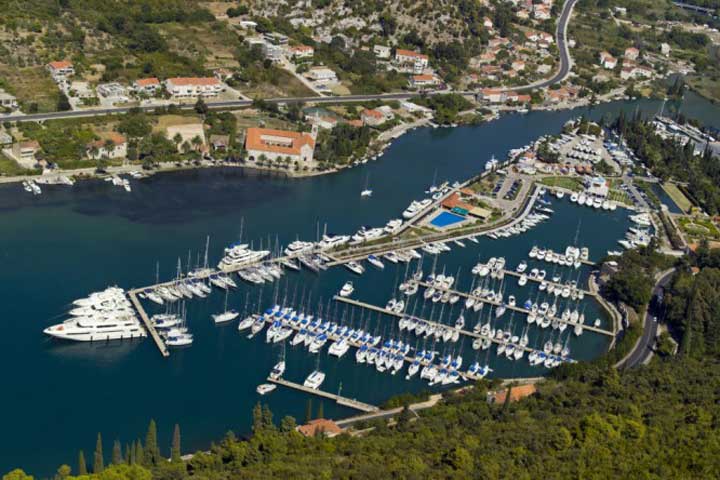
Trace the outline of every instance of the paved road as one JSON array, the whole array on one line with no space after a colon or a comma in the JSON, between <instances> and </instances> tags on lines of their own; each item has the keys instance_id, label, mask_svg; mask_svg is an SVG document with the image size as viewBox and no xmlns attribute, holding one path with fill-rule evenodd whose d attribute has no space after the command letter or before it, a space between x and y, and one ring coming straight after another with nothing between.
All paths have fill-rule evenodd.
<instances>
[{"instance_id":1,"label":"paved road","mask_svg":"<svg viewBox=\"0 0 720 480\"><path fill-rule=\"evenodd\" d=\"M620 366L622 368L633 368L644 363L652 353L652 349L657 333L658 323L656 320L658 313L651 300L651 305L647 310L644 327L641 339L635 348ZM670 281L675 270L671 269L663 273L653 288L653 301L656 298L661 299L663 290Z\"/></svg>"},{"instance_id":2,"label":"paved road","mask_svg":"<svg viewBox=\"0 0 720 480\"><path fill-rule=\"evenodd\" d=\"M536 83L520 87L515 87L511 90L518 91L527 90L535 88L543 88L562 81L567 77L571 67L571 59L567 45L567 28L571 15L572 10L578 0L566 0L557 25L556 38L560 55L560 67L553 77ZM0 122L7 121L14 121L21 122L101 116L126 113L133 108L138 108L143 111L150 112L162 107L148 105L137 107L118 107L91 109L79 111L57 112L34 114L18 114L0 115ZM371 95L352 95L321 97L289 97L265 99L266 103L294 103L299 102L321 104L329 104L362 102L376 100L404 100L416 96L418 92L395 93ZM214 109L226 109L241 108L251 106L252 100L232 100L230 101L211 101L207 102L208 107ZM191 104L188 105L179 105L178 108L189 111L195 107ZM477 92L467 91L454 93L473 95ZM440 91L433 91L428 94L442 94L448 92Z\"/></svg>"}]
</instances>

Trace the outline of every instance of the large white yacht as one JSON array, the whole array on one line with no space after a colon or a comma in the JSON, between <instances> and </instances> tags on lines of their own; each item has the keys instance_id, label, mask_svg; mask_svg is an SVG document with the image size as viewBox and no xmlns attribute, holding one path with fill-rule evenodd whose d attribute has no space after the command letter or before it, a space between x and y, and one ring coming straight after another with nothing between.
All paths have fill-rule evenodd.
<instances>
[{"instance_id":1,"label":"large white yacht","mask_svg":"<svg viewBox=\"0 0 720 480\"><path fill-rule=\"evenodd\" d=\"M315 246L313 242L297 240L292 242L285 248L284 253L289 256L298 255L298 254L310 252Z\"/></svg>"},{"instance_id":2,"label":"large white yacht","mask_svg":"<svg viewBox=\"0 0 720 480\"><path fill-rule=\"evenodd\" d=\"M96 292L85 298L73 301L74 308L70 312L71 317L62 323L46 328L44 333L53 337L67 340L80 341L99 341L145 337L146 333L138 320L127 299L124 290L116 287L111 287L101 292Z\"/></svg>"},{"instance_id":3,"label":"large white yacht","mask_svg":"<svg viewBox=\"0 0 720 480\"><path fill-rule=\"evenodd\" d=\"M120 316L101 317L97 316L93 317L77 317L67 320L60 324L54 325L45 329L44 333L53 337L66 340L79 341L98 341L139 338L146 337L146 332L141 326L136 317L132 315L118 315Z\"/></svg>"},{"instance_id":4,"label":"large white yacht","mask_svg":"<svg viewBox=\"0 0 720 480\"><path fill-rule=\"evenodd\" d=\"M250 249L247 244L238 244L225 249L225 255L218 265L219 268L223 270L230 269L245 264L256 262L264 258L270 254L270 251L266 250L255 251Z\"/></svg>"}]
</instances>

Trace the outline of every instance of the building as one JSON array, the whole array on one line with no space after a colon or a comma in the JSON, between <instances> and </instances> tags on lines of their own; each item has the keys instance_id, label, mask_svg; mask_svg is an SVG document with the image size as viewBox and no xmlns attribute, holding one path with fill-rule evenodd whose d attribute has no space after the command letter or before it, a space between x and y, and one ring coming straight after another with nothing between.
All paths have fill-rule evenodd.
<instances>
[{"instance_id":1,"label":"building","mask_svg":"<svg viewBox=\"0 0 720 480\"><path fill-rule=\"evenodd\" d=\"M264 57L274 62L278 62L282 60L285 49L285 45L278 45L268 42L263 42L261 47Z\"/></svg>"},{"instance_id":2,"label":"building","mask_svg":"<svg viewBox=\"0 0 720 480\"><path fill-rule=\"evenodd\" d=\"M15 109L18 107L16 97L6 92L0 87L0 108Z\"/></svg>"},{"instance_id":3,"label":"building","mask_svg":"<svg viewBox=\"0 0 720 480\"><path fill-rule=\"evenodd\" d=\"M326 67L312 67L306 74L307 77L312 80L317 82L326 83L337 82L337 77L335 72L330 69Z\"/></svg>"},{"instance_id":4,"label":"building","mask_svg":"<svg viewBox=\"0 0 720 480\"><path fill-rule=\"evenodd\" d=\"M604 177L600 176L595 176L586 181L586 194L592 195L603 198L607 197L609 192L609 188L608 183Z\"/></svg>"},{"instance_id":5,"label":"building","mask_svg":"<svg viewBox=\"0 0 720 480\"><path fill-rule=\"evenodd\" d=\"M54 61L47 64L47 68L50 73L55 80L62 79L68 76L71 76L75 74L75 71L72 63L68 61Z\"/></svg>"},{"instance_id":6,"label":"building","mask_svg":"<svg viewBox=\"0 0 720 480\"><path fill-rule=\"evenodd\" d=\"M623 67L620 74L621 78L625 80L629 79L640 78L649 78L652 76L653 70L650 68L642 66L630 66L626 67Z\"/></svg>"},{"instance_id":7,"label":"building","mask_svg":"<svg viewBox=\"0 0 720 480\"><path fill-rule=\"evenodd\" d=\"M25 165L34 165L36 159L36 155L40 150L40 146L38 142L34 140L19 142L12 145L12 151L13 155L18 162Z\"/></svg>"},{"instance_id":8,"label":"building","mask_svg":"<svg viewBox=\"0 0 720 480\"><path fill-rule=\"evenodd\" d=\"M548 20L551 18L551 14L550 7L544 4L535 4L533 7L533 17L538 20Z\"/></svg>"},{"instance_id":9,"label":"building","mask_svg":"<svg viewBox=\"0 0 720 480\"><path fill-rule=\"evenodd\" d=\"M165 80L165 87L169 94L175 97L181 98L204 97L212 97L216 96L223 91L222 83L217 78L211 77L178 77Z\"/></svg>"},{"instance_id":10,"label":"building","mask_svg":"<svg viewBox=\"0 0 720 480\"><path fill-rule=\"evenodd\" d=\"M125 158L127 155L127 142L125 137L117 133L112 132L101 135L101 138L88 145L86 151L89 158L94 160L103 159Z\"/></svg>"},{"instance_id":11,"label":"building","mask_svg":"<svg viewBox=\"0 0 720 480\"><path fill-rule=\"evenodd\" d=\"M521 71L525 69L525 62L520 60L516 60L511 63L511 68L516 71Z\"/></svg>"},{"instance_id":12,"label":"building","mask_svg":"<svg viewBox=\"0 0 720 480\"><path fill-rule=\"evenodd\" d=\"M312 58L314 55L314 49L312 46L302 45L298 45L296 46L292 46L288 48L288 53L290 56L298 59L303 58Z\"/></svg>"},{"instance_id":13,"label":"building","mask_svg":"<svg viewBox=\"0 0 720 480\"><path fill-rule=\"evenodd\" d=\"M373 126L377 126L383 124L386 120L385 115L381 112L377 110L373 109L366 109L361 112L360 117L364 125Z\"/></svg>"},{"instance_id":14,"label":"building","mask_svg":"<svg viewBox=\"0 0 720 480\"><path fill-rule=\"evenodd\" d=\"M264 34L263 35L263 39L268 43L273 45L282 46L288 45L289 40L287 36L283 34L275 32L269 32Z\"/></svg>"},{"instance_id":15,"label":"building","mask_svg":"<svg viewBox=\"0 0 720 480\"><path fill-rule=\"evenodd\" d=\"M319 113L311 116L307 117L307 121L312 125L316 125L317 127L322 129L329 130L335 127L338 123L337 118L330 116L320 116Z\"/></svg>"},{"instance_id":16,"label":"building","mask_svg":"<svg viewBox=\"0 0 720 480\"><path fill-rule=\"evenodd\" d=\"M420 88L434 86L439 83L438 79L434 75L428 74L420 74L418 75L413 75L410 80L410 86L413 88Z\"/></svg>"},{"instance_id":17,"label":"building","mask_svg":"<svg viewBox=\"0 0 720 480\"><path fill-rule=\"evenodd\" d=\"M213 151L222 152L227 151L230 141L230 137L227 135L211 135L209 139L210 146L212 147Z\"/></svg>"},{"instance_id":18,"label":"building","mask_svg":"<svg viewBox=\"0 0 720 480\"><path fill-rule=\"evenodd\" d=\"M154 77L139 79L133 82L133 90L137 93L143 93L149 95L153 95L159 90L161 85L159 79Z\"/></svg>"},{"instance_id":19,"label":"building","mask_svg":"<svg viewBox=\"0 0 720 480\"><path fill-rule=\"evenodd\" d=\"M331 438L341 433L343 431L334 421L320 418L312 420L306 424L296 428L298 432L307 437L314 437L321 434Z\"/></svg>"},{"instance_id":20,"label":"building","mask_svg":"<svg viewBox=\"0 0 720 480\"><path fill-rule=\"evenodd\" d=\"M395 61L398 66L405 68L411 69L413 73L420 74L429 66L429 56L417 52L401 49L397 49L395 55Z\"/></svg>"},{"instance_id":21,"label":"building","mask_svg":"<svg viewBox=\"0 0 720 480\"><path fill-rule=\"evenodd\" d=\"M617 65L617 61L608 51L604 51L599 54L600 64L603 68L608 69L614 69Z\"/></svg>"},{"instance_id":22,"label":"building","mask_svg":"<svg viewBox=\"0 0 720 480\"><path fill-rule=\"evenodd\" d=\"M664 56L669 56L671 49L670 45L666 43L661 43L660 46L660 50L661 54L666 55Z\"/></svg>"},{"instance_id":23,"label":"building","mask_svg":"<svg viewBox=\"0 0 720 480\"><path fill-rule=\"evenodd\" d=\"M315 138L307 133L259 128L248 128L245 141L245 147L250 161L257 161L262 157L273 161L289 159L293 163L297 162L303 165L312 164L315 145Z\"/></svg>"},{"instance_id":24,"label":"building","mask_svg":"<svg viewBox=\"0 0 720 480\"><path fill-rule=\"evenodd\" d=\"M506 100L506 95L504 91L500 89L486 88L482 89L478 95L478 100L493 104L501 103Z\"/></svg>"},{"instance_id":25,"label":"building","mask_svg":"<svg viewBox=\"0 0 720 480\"><path fill-rule=\"evenodd\" d=\"M631 47L630 47L625 50L624 54L624 58L627 60L635 61L639 58L640 52L637 48Z\"/></svg>"},{"instance_id":26,"label":"building","mask_svg":"<svg viewBox=\"0 0 720 480\"><path fill-rule=\"evenodd\" d=\"M391 56L391 48L387 46L381 45L374 45L373 48L373 52L378 59L389 59Z\"/></svg>"}]
</instances>

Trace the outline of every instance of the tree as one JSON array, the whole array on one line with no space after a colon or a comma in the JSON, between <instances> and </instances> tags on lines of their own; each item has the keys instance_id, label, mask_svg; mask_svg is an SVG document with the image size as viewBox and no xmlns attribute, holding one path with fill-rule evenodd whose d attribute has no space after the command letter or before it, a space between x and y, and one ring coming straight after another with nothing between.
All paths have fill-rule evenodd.
<instances>
[{"instance_id":1,"label":"tree","mask_svg":"<svg viewBox=\"0 0 720 480\"><path fill-rule=\"evenodd\" d=\"M198 134L191 139L191 142L196 151L197 149L198 151L199 147L203 144L203 142L200 136Z\"/></svg>"},{"instance_id":2,"label":"tree","mask_svg":"<svg viewBox=\"0 0 720 480\"><path fill-rule=\"evenodd\" d=\"M157 465L161 458L158 445L157 436L157 428L154 419L151 419L147 430L145 446L145 463L151 465Z\"/></svg>"},{"instance_id":3,"label":"tree","mask_svg":"<svg viewBox=\"0 0 720 480\"><path fill-rule=\"evenodd\" d=\"M94 455L93 472L95 474L101 473L104 469L104 465L103 450L101 434L98 433Z\"/></svg>"},{"instance_id":4,"label":"tree","mask_svg":"<svg viewBox=\"0 0 720 480\"><path fill-rule=\"evenodd\" d=\"M252 431L255 433L260 433L263 429L263 419L262 406L258 401L253 408L252 414L253 420L252 427Z\"/></svg>"},{"instance_id":5,"label":"tree","mask_svg":"<svg viewBox=\"0 0 720 480\"><path fill-rule=\"evenodd\" d=\"M313 409L312 408L312 399L308 398L306 402L305 415L305 423L309 422L313 419L312 414Z\"/></svg>"},{"instance_id":6,"label":"tree","mask_svg":"<svg viewBox=\"0 0 720 480\"><path fill-rule=\"evenodd\" d=\"M281 432L289 432L295 430L295 429L297 425L295 418L291 416L286 416L281 420L280 427Z\"/></svg>"},{"instance_id":7,"label":"tree","mask_svg":"<svg viewBox=\"0 0 720 480\"><path fill-rule=\"evenodd\" d=\"M113 445L112 456L112 464L118 465L124 463L123 461L122 448L120 443L119 440L115 440Z\"/></svg>"},{"instance_id":8,"label":"tree","mask_svg":"<svg viewBox=\"0 0 720 480\"><path fill-rule=\"evenodd\" d=\"M57 110L60 111L68 111L72 109L71 105L68 98L65 94L64 92L60 92L57 103Z\"/></svg>"},{"instance_id":9,"label":"tree","mask_svg":"<svg viewBox=\"0 0 720 480\"><path fill-rule=\"evenodd\" d=\"M59 467L58 467L55 478L58 480L63 480L70 476L71 472L71 467L68 465L64 464Z\"/></svg>"},{"instance_id":10,"label":"tree","mask_svg":"<svg viewBox=\"0 0 720 480\"><path fill-rule=\"evenodd\" d=\"M178 424L175 424L172 440L171 453L171 457L172 461L177 462L181 461L181 441L180 428Z\"/></svg>"},{"instance_id":11,"label":"tree","mask_svg":"<svg viewBox=\"0 0 720 480\"><path fill-rule=\"evenodd\" d=\"M175 134L172 139L176 146L176 148L183 142L183 138L181 134L179 132Z\"/></svg>"},{"instance_id":12,"label":"tree","mask_svg":"<svg viewBox=\"0 0 720 480\"><path fill-rule=\"evenodd\" d=\"M207 105L204 101L202 97L198 97L198 98L195 104L194 109L197 113L204 116L207 115L208 111L209 110Z\"/></svg>"},{"instance_id":13,"label":"tree","mask_svg":"<svg viewBox=\"0 0 720 480\"><path fill-rule=\"evenodd\" d=\"M145 454L143 446L140 440L136 440L135 451L135 463L141 465L145 463Z\"/></svg>"},{"instance_id":14,"label":"tree","mask_svg":"<svg viewBox=\"0 0 720 480\"><path fill-rule=\"evenodd\" d=\"M318 405L317 418L322 419L324 418L324 403L321 399L319 406Z\"/></svg>"},{"instance_id":15,"label":"tree","mask_svg":"<svg viewBox=\"0 0 720 480\"><path fill-rule=\"evenodd\" d=\"M78 456L78 474L81 475L87 475L87 468L83 450L80 450Z\"/></svg>"},{"instance_id":16,"label":"tree","mask_svg":"<svg viewBox=\"0 0 720 480\"><path fill-rule=\"evenodd\" d=\"M33 480L34 477L26 474L23 470L19 469L15 469L7 474L3 475L2 480Z\"/></svg>"}]
</instances>

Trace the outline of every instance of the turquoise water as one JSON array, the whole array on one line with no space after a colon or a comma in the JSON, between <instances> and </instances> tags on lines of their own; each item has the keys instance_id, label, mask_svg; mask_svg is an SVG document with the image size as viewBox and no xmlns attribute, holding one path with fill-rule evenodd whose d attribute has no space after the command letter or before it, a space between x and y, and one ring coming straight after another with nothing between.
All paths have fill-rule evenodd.
<instances>
[{"instance_id":1,"label":"turquoise water","mask_svg":"<svg viewBox=\"0 0 720 480\"><path fill-rule=\"evenodd\" d=\"M50 476L60 463L73 463L80 448L89 456L98 431L102 431L108 452L115 437L124 443L143 435L150 417L158 420L161 445L169 447L173 423L181 423L184 451L205 448L228 430L247 433L257 384L262 382L280 353L260 337L247 341L233 326L215 327L209 317L222 309L223 295L216 293L205 300L189 301L189 325L196 343L164 360L150 341L86 345L57 343L43 336L42 328L60 321L72 300L115 283L128 289L154 282L156 261L164 279L174 274L177 258L197 257L210 233L212 262L218 261L223 247L239 239L243 223L243 239L257 244L287 243L298 237L312 239L326 224L329 231L351 233L363 225L379 226L398 215L414 199L420 199L437 170L437 178L453 181L475 174L493 154L498 158L546 133L557 133L567 119L583 114L596 118L623 110L631 114L636 108L657 112L658 102L613 103L589 110L508 115L480 127L417 130L398 139L379 162L338 174L302 180L232 169L172 173L134 182L131 195L104 182L83 182L71 187L46 187L41 197L27 196L19 185L0 186L0 316L4 327L0 342L0 361L4 366L3 407L0 411L0 473L21 466L37 475ZM440 257L435 268L459 276L460 287L468 290L472 281L469 269L480 258L503 255L513 269L534 244L558 250L571 242L580 224L579 243L588 246L593 259L616 247L628 224L626 211L607 212L578 207L565 200L553 201L554 217L527 234L498 241L485 239ZM278 297L314 308L325 303L351 277L355 283L355 298L384 305L405 270L388 265L383 273L372 268L360 278L343 269L332 269L318 276L307 272L288 274L280 284ZM419 379L411 382L356 365L350 353L340 361L328 358L326 351L320 355L321 368L328 374L323 389L337 392L378 404L393 394L427 388ZM264 399L278 418L288 414L303 420L307 396L281 388ZM588 333L570 342L574 358L591 359L607 349L608 338ZM301 380L313 369L317 358L297 349L287 349L288 379ZM507 377L543 374L522 361L497 360L492 352L489 359L497 376ZM452 323L459 313L459 305L453 310L416 305L417 313ZM230 295L230 306L243 310L247 291L253 304L262 292L244 286ZM519 290L514 280L506 279L506 295L515 294L519 303L538 294L528 286ZM387 336L397 331L390 318L372 316L370 327ZM331 303L332 315L359 323L360 313ZM325 401L325 416L336 418L353 412ZM359 197L368 172L374 180L372 200ZM586 318L603 317L595 305L587 302ZM473 362L476 352L464 344L465 366ZM266 287L261 304L268 307L275 292ZM531 332L531 342L542 341L542 333ZM465 315L470 326L478 319ZM508 312L502 322L512 321Z\"/></svg>"},{"instance_id":2,"label":"turquoise water","mask_svg":"<svg viewBox=\"0 0 720 480\"><path fill-rule=\"evenodd\" d=\"M451 225L464 221L466 219L464 217L447 212L443 211L437 215L431 220L430 224L436 227L442 228Z\"/></svg>"}]
</instances>

